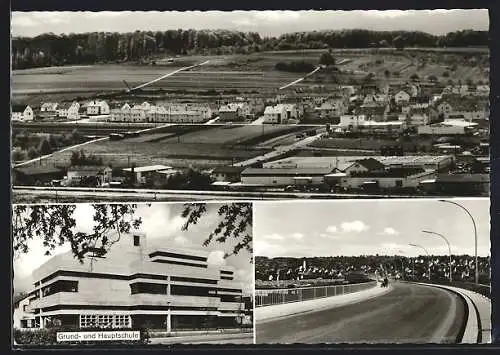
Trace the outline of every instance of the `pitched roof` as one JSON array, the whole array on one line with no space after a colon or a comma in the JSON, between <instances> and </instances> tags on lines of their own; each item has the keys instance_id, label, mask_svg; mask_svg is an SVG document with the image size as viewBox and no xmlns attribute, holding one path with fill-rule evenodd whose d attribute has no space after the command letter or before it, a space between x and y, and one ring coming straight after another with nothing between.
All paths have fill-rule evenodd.
<instances>
[{"instance_id":1,"label":"pitched roof","mask_svg":"<svg viewBox=\"0 0 500 355\"><path fill-rule=\"evenodd\" d=\"M441 174L437 176L436 182L453 183L489 183L490 179L489 174Z\"/></svg>"},{"instance_id":2,"label":"pitched roof","mask_svg":"<svg viewBox=\"0 0 500 355\"><path fill-rule=\"evenodd\" d=\"M220 173L227 173L231 174L232 173L237 173L235 174L241 173L244 169L245 171L245 167L235 166L222 166L214 168L213 173L217 174Z\"/></svg>"},{"instance_id":3,"label":"pitched roof","mask_svg":"<svg viewBox=\"0 0 500 355\"><path fill-rule=\"evenodd\" d=\"M386 166L379 161L373 158L367 158L365 159L358 160L355 162L363 166L369 170L378 170L386 168L384 167Z\"/></svg>"}]
</instances>

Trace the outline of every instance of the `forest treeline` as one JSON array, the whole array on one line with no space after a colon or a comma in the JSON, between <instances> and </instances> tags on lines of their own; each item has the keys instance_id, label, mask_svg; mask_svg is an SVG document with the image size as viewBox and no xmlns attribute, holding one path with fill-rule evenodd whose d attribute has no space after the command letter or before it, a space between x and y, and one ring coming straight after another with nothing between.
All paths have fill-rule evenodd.
<instances>
[{"instance_id":1,"label":"forest treeline","mask_svg":"<svg viewBox=\"0 0 500 355\"><path fill-rule=\"evenodd\" d=\"M262 37L256 32L242 32L227 30L179 30L162 31L138 31L131 33L110 33L98 32L78 34L61 34L48 33L33 37L16 37L12 39L12 69L20 69L51 66L105 63L148 61L162 55L211 54L242 54L263 51L339 48L404 47L453 47L488 46L488 31L464 30L437 36L422 32L354 30L302 32L284 34L278 37Z\"/></svg>"}]
</instances>

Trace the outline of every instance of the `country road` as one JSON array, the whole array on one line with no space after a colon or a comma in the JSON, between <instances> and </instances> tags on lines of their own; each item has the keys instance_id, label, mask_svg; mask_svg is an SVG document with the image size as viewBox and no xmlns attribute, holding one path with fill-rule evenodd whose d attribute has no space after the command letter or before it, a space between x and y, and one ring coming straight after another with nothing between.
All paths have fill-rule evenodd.
<instances>
[{"instance_id":1,"label":"country road","mask_svg":"<svg viewBox=\"0 0 500 355\"><path fill-rule=\"evenodd\" d=\"M256 322L256 335L257 343L437 343L457 343L466 314L465 305L460 297L451 292L432 287L412 284L395 283L393 290L381 296L354 304L319 311L271 321L263 323Z\"/></svg>"}]
</instances>

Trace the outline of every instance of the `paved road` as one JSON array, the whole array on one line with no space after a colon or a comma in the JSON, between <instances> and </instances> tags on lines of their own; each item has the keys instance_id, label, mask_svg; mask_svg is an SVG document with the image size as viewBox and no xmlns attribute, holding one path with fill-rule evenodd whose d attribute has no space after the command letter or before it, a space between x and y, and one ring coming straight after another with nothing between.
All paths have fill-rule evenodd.
<instances>
[{"instance_id":1,"label":"paved road","mask_svg":"<svg viewBox=\"0 0 500 355\"><path fill-rule=\"evenodd\" d=\"M320 139L323 133L318 134L313 136L310 136L295 142L287 146L279 146L274 150L266 154L259 156L234 164L236 166L240 166L245 167L261 161L265 161L276 158L282 155L291 150L297 149L306 146L316 140Z\"/></svg>"},{"instance_id":2,"label":"paved road","mask_svg":"<svg viewBox=\"0 0 500 355\"><path fill-rule=\"evenodd\" d=\"M296 316L260 324L256 324L256 335L257 343L456 343L465 315L465 307L461 297L444 290L432 287L418 285L395 283L394 289L385 295L355 304Z\"/></svg>"},{"instance_id":3,"label":"paved road","mask_svg":"<svg viewBox=\"0 0 500 355\"><path fill-rule=\"evenodd\" d=\"M209 335L189 336L174 337L164 338L151 338L151 344L253 344L253 333L246 333L242 334L213 334Z\"/></svg>"}]
</instances>

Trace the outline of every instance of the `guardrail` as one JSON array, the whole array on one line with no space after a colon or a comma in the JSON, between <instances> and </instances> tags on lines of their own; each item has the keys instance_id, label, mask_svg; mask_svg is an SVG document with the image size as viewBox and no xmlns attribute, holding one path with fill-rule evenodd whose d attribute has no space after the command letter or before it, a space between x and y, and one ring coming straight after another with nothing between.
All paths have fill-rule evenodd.
<instances>
[{"instance_id":1,"label":"guardrail","mask_svg":"<svg viewBox=\"0 0 500 355\"><path fill-rule=\"evenodd\" d=\"M255 290L255 306L259 307L275 305L296 302L342 295L358 292L373 288L378 285L377 281L363 283L315 287L292 288L286 289L260 289Z\"/></svg>"}]
</instances>

